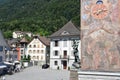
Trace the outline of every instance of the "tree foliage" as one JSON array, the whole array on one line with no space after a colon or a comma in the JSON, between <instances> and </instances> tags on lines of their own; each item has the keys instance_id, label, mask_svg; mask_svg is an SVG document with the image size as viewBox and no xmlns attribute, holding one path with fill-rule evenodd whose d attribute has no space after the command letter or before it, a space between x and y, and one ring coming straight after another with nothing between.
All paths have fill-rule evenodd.
<instances>
[{"instance_id":1,"label":"tree foliage","mask_svg":"<svg viewBox=\"0 0 120 80\"><path fill-rule=\"evenodd\" d=\"M59 29L65 24L69 21L71 20L78 26L79 26L80 18L79 13L80 15L80 0L6 0L2 3L1 1L0 8L0 28L4 33L6 36L6 38L8 38L8 34L5 32L16 31L16 30L23 31L29 31L35 33L37 33L41 35L48 36L52 34L54 32Z\"/></svg>"}]
</instances>

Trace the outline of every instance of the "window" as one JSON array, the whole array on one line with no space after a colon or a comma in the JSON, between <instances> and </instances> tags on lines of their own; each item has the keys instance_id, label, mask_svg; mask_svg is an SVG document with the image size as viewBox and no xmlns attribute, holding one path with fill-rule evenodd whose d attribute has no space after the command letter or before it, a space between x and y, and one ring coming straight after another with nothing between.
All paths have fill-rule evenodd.
<instances>
[{"instance_id":1,"label":"window","mask_svg":"<svg viewBox=\"0 0 120 80\"><path fill-rule=\"evenodd\" d=\"M32 53L31 49L30 51L29 49L29 53Z\"/></svg>"},{"instance_id":2,"label":"window","mask_svg":"<svg viewBox=\"0 0 120 80\"><path fill-rule=\"evenodd\" d=\"M35 60L36 58L37 57L33 56L32 59Z\"/></svg>"},{"instance_id":3,"label":"window","mask_svg":"<svg viewBox=\"0 0 120 80\"><path fill-rule=\"evenodd\" d=\"M54 54L56 56L58 56L58 51L55 51Z\"/></svg>"},{"instance_id":4,"label":"window","mask_svg":"<svg viewBox=\"0 0 120 80\"><path fill-rule=\"evenodd\" d=\"M28 46L31 48L31 45Z\"/></svg>"},{"instance_id":5,"label":"window","mask_svg":"<svg viewBox=\"0 0 120 80\"><path fill-rule=\"evenodd\" d=\"M21 50L21 54L23 54L23 50Z\"/></svg>"},{"instance_id":6,"label":"window","mask_svg":"<svg viewBox=\"0 0 120 80\"><path fill-rule=\"evenodd\" d=\"M36 45L32 46L35 48L36 48Z\"/></svg>"},{"instance_id":7,"label":"window","mask_svg":"<svg viewBox=\"0 0 120 80\"><path fill-rule=\"evenodd\" d=\"M37 56L38 61L39 60L39 56Z\"/></svg>"},{"instance_id":8,"label":"window","mask_svg":"<svg viewBox=\"0 0 120 80\"><path fill-rule=\"evenodd\" d=\"M67 56L67 51L65 50L63 54L65 59Z\"/></svg>"},{"instance_id":9,"label":"window","mask_svg":"<svg viewBox=\"0 0 120 80\"><path fill-rule=\"evenodd\" d=\"M55 60L54 65L58 65L58 62L56 61Z\"/></svg>"},{"instance_id":10,"label":"window","mask_svg":"<svg viewBox=\"0 0 120 80\"><path fill-rule=\"evenodd\" d=\"M64 54L64 56L67 56L67 51L65 49Z\"/></svg>"},{"instance_id":11,"label":"window","mask_svg":"<svg viewBox=\"0 0 120 80\"><path fill-rule=\"evenodd\" d=\"M37 53L39 53L39 50L37 50Z\"/></svg>"},{"instance_id":12,"label":"window","mask_svg":"<svg viewBox=\"0 0 120 80\"><path fill-rule=\"evenodd\" d=\"M41 47L44 48L44 47L43 43Z\"/></svg>"},{"instance_id":13,"label":"window","mask_svg":"<svg viewBox=\"0 0 120 80\"><path fill-rule=\"evenodd\" d=\"M33 54L34 53L37 51L33 50Z\"/></svg>"},{"instance_id":14,"label":"window","mask_svg":"<svg viewBox=\"0 0 120 80\"><path fill-rule=\"evenodd\" d=\"M58 45L58 41L55 41L55 47L59 46Z\"/></svg>"},{"instance_id":15,"label":"window","mask_svg":"<svg viewBox=\"0 0 120 80\"><path fill-rule=\"evenodd\" d=\"M44 52L44 50L41 50L41 54L45 53Z\"/></svg>"}]
</instances>

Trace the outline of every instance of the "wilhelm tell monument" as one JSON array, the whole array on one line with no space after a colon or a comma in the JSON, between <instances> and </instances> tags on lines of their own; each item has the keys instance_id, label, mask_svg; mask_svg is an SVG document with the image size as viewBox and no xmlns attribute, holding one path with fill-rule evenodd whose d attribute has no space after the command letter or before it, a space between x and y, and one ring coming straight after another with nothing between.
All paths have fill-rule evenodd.
<instances>
[{"instance_id":1,"label":"wilhelm tell monument","mask_svg":"<svg viewBox=\"0 0 120 80\"><path fill-rule=\"evenodd\" d=\"M81 48L82 52L81 61L81 70L78 72L80 80L120 80L120 0L81 0L81 42ZM85 75L87 75L88 78L87 79ZM97 74L97 78L96 76Z\"/></svg>"}]
</instances>

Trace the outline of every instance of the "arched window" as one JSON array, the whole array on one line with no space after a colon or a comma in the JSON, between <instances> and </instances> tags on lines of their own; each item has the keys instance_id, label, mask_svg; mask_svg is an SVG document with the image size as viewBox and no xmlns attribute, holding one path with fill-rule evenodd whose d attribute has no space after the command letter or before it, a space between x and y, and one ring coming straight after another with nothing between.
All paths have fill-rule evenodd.
<instances>
[{"instance_id":1,"label":"arched window","mask_svg":"<svg viewBox=\"0 0 120 80\"><path fill-rule=\"evenodd\" d=\"M41 50L41 54L45 53L44 52L44 50Z\"/></svg>"},{"instance_id":2,"label":"arched window","mask_svg":"<svg viewBox=\"0 0 120 80\"><path fill-rule=\"evenodd\" d=\"M29 49L29 53L32 53L31 49L30 51Z\"/></svg>"},{"instance_id":3,"label":"arched window","mask_svg":"<svg viewBox=\"0 0 120 80\"><path fill-rule=\"evenodd\" d=\"M35 49L34 51L33 49L33 53L36 53Z\"/></svg>"},{"instance_id":4,"label":"arched window","mask_svg":"<svg viewBox=\"0 0 120 80\"><path fill-rule=\"evenodd\" d=\"M35 60L36 58L37 57L33 56L32 59Z\"/></svg>"},{"instance_id":5,"label":"arched window","mask_svg":"<svg viewBox=\"0 0 120 80\"><path fill-rule=\"evenodd\" d=\"M43 43L41 47L44 48L44 47Z\"/></svg>"},{"instance_id":6,"label":"arched window","mask_svg":"<svg viewBox=\"0 0 120 80\"><path fill-rule=\"evenodd\" d=\"M54 61L54 65L58 65L58 61Z\"/></svg>"},{"instance_id":7,"label":"arched window","mask_svg":"<svg viewBox=\"0 0 120 80\"><path fill-rule=\"evenodd\" d=\"M37 56L37 60L39 60L39 56Z\"/></svg>"},{"instance_id":8,"label":"arched window","mask_svg":"<svg viewBox=\"0 0 120 80\"><path fill-rule=\"evenodd\" d=\"M41 51L37 50L37 54L38 53Z\"/></svg>"},{"instance_id":9,"label":"arched window","mask_svg":"<svg viewBox=\"0 0 120 80\"><path fill-rule=\"evenodd\" d=\"M29 49L30 48L33 46L29 45Z\"/></svg>"},{"instance_id":10,"label":"arched window","mask_svg":"<svg viewBox=\"0 0 120 80\"><path fill-rule=\"evenodd\" d=\"M41 60L43 60L43 56L41 56Z\"/></svg>"},{"instance_id":11,"label":"arched window","mask_svg":"<svg viewBox=\"0 0 120 80\"><path fill-rule=\"evenodd\" d=\"M36 45L32 46L35 48L36 48Z\"/></svg>"}]
</instances>

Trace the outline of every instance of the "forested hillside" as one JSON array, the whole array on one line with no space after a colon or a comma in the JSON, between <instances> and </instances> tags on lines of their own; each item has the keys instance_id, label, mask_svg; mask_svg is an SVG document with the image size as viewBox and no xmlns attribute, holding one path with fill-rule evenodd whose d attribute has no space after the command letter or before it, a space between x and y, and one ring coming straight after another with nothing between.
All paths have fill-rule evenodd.
<instances>
[{"instance_id":1,"label":"forested hillside","mask_svg":"<svg viewBox=\"0 0 120 80\"><path fill-rule=\"evenodd\" d=\"M75 25L79 26L80 16L79 18L80 10L79 8L80 0L0 0L0 28L4 33L5 37L7 38L11 37L12 30L13 31L17 30L24 31L29 31L35 33L39 33L37 34L48 36L60 28L66 23L71 20Z\"/></svg>"}]
</instances>

